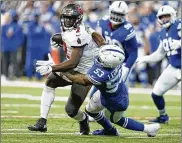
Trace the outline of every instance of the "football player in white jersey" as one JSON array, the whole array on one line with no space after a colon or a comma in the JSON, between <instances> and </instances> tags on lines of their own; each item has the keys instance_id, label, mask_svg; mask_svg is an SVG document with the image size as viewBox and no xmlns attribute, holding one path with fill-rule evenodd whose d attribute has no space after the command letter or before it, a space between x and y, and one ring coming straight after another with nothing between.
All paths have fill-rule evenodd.
<instances>
[{"instance_id":1,"label":"football player in white jersey","mask_svg":"<svg viewBox=\"0 0 182 143\"><path fill-rule=\"evenodd\" d=\"M168 67L166 68L160 76L155 85L152 92L152 97L155 104L159 112L159 116L155 119L150 120L151 122L166 123L170 120L166 112L165 107L165 103L163 95L170 89L172 88L181 81L181 20L176 18L176 11L171 7L167 5L165 5L160 8L157 14L157 17L159 22L163 28L159 34L160 38L160 44L157 50L157 51L152 54L151 55L138 58L138 63L147 63L157 62L164 58L166 56L167 56L169 63Z\"/></svg>"},{"instance_id":2,"label":"football player in white jersey","mask_svg":"<svg viewBox=\"0 0 182 143\"><path fill-rule=\"evenodd\" d=\"M88 69L93 65L93 58L95 54L96 54L98 50L99 44L104 44L104 39L94 31L90 29L82 23L83 11L79 4L69 4L64 7L60 18L62 31L61 35L62 41L56 43L52 41L53 44L62 45L66 54L67 61L57 64L56 66L50 56L49 61L37 61L37 66L36 71L43 75L49 74L47 79L46 84L43 90L41 100L41 113L40 118L35 125L28 126L28 129L32 131L37 131L46 132L47 130L46 121L47 123L47 117L55 96L55 88L70 85L72 85L71 92L65 107L65 110L69 117L79 121L80 127L80 134L84 135L88 135L90 130L89 127L87 114L79 110L80 107L85 99L88 92L91 86L84 86L74 83L73 83L64 77L60 75L60 72L67 71L73 74L83 74L87 73Z\"/></svg>"}]
</instances>

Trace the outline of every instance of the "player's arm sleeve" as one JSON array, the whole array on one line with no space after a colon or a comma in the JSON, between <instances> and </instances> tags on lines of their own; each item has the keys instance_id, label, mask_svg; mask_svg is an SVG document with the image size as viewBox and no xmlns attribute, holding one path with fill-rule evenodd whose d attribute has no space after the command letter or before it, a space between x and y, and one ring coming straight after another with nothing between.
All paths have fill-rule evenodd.
<instances>
[{"instance_id":1,"label":"player's arm sleeve","mask_svg":"<svg viewBox=\"0 0 182 143\"><path fill-rule=\"evenodd\" d=\"M94 85L101 85L101 82L99 81L93 76L89 74L86 75L86 76L89 81Z\"/></svg>"},{"instance_id":2,"label":"player's arm sleeve","mask_svg":"<svg viewBox=\"0 0 182 143\"><path fill-rule=\"evenodd\" d=\"M107 80L107 76L105 76L104 72L100 69L96 67L92 66L91 70L90 68L86 75L89 81L93 83L93 85L100 85Z\"/></svg>"},{"instance_id":3,"label":"player's arm sleeve","mask_svg":"<svg viewBox=\"0 0 182 143\"><path fill-rule=\"evenodd\" d=\"M132 67L136 60L138 55L138 43L134 34L133 37L126 40L125 42L126 50L128 54L128 58L126 62L126 65L124 65L130 69Z\"/></svg>"},{"instance_id":4,"label":"player's arm sleeve","mask_svg":"<svg viewBox=\"0 0 182 143\"><path fill-rule=\"evenodd\" d=\"M148 56L146 56L147 58L146 57L147 62L152 63L153 63L157 62L163 59L166 55L167 54L163 47L161 40L157 50L152 54Z\"/></svg>"}]
</instances>

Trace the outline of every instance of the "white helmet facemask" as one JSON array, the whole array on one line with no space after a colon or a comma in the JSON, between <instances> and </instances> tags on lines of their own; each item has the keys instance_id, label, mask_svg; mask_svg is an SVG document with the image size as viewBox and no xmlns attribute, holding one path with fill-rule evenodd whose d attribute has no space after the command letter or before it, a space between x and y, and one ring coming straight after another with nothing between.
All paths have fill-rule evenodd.
<instances>
[{"instance_id":1,"label":"white helmet facemask","mask_svg":"<svg viewBox=\"0 0 182 143\"><path fill-rule=\"evenodd\" d=\"M111 24L112 22L115 26L116 25L123 23L126 19L126 16L128 12L128 8L127 4L123 1L114 1L109 8L109 13Z\"/></svg>"},{"instance_id":2,"label":"white helmet facemask","mask_svg":"<svg viewBox=\"0 0 182 143\"><path fill-rule=\"evenodd\" d=\"M158 22L163 26L161 27L167 28L173 23L175 22L176 18L176 11L171 7L167 5L163 6L159 9L159 10L157 14ZM168 20L166 20L161 17L166 16L169 15L170 17L170 19Z\"/></svg>"}]
</instances>

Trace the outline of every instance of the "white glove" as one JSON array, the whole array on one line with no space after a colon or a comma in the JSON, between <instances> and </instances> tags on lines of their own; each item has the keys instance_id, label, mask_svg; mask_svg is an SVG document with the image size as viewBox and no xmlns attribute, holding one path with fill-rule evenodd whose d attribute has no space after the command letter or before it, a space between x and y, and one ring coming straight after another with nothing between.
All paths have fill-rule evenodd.
<instances>
[{"instance_id":1,"label":"white glove","mask_svg":"<svg viewBox=\"0 0 182 143\"><path fill-rule=\"evenodd\" d=\"M42 76L48 74L50 74L52 71L52 67L49 65L45 66L47 65L41 65L43 66L36 67L36 72L39 72Z\"/></svg>"},{"instance_id":2,"label":"white glove","mask_svg":"<svg viewBox=\"0 0 182 143\"><path fill-rule=\"evenodd\" d=\"M48 57L49 60L48 61L38 60L36 63L36 65L41 66L50 66L55 65L55 64L49 52Z\"/></svg>"},{"instance_id":3,"label":"white glove","mask_svg":"<svg viewBox=\"0 0 182 143\"><path fill-rule=\"evenodd\" d=\"M177 74L177 79L180 80L181 80L181 69L178 69Z\"/></svg>"},{"instance_id":4,"label":"white glove","mask_svg":"<svg viewBox=\"0 0 182 143\"><path fill-rule=\"evenodd\" d=\"M175 50L181 47L181 40L174 40L173 38L171 45L172 49Z\"/></svg>"},{"instance_id":5,"label":"white glove","mask_svg":"<svg viewBox=\"0 0 182 143\"><path fill-rule=\"evenodd\" d=\"M129 68L128 67L122 66L122 79L124 83L126 83L128 76L129 72Z\"/></svg>"},{"instance_id":6,"label":"white glove","mask_svg":"<svg viewBox=\"0 0 182 143\"><path fill-rule=\"evenodd\" d=\"M136 61L137 64L146 63L148 62L148 56L144 56L142 57L138 57Z\"/></svg>"}]
</instances>

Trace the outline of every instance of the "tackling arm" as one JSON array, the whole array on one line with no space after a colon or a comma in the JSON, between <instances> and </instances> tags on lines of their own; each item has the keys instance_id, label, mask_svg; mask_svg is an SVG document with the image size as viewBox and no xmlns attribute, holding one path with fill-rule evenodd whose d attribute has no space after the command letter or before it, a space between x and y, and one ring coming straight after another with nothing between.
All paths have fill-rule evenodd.
<instances>
[{"instance_id":1,"label":"tackling arm","mask_svg":"<svg viewBox=\"0 0 182 143\"><path fill-rule=\"evenodd\" d=\"M132 67L136 60L138 55L138 44L136 38L137 37L134 37L130 39L131 40L126 41L125 46L126 46L126 50L129 55L127 61L126 60L126 65L125 66L130 69Z\"/></svg>"},{"instance_id":2,"label":"tackling arm","mask_svg":"<svg viewBox=\"0 0 182 143\"><path fill-rule=\"evenodd\" d=\"M92 84L85 75L81 74L78 74L74 75L68 72L63 72L65 73L61 73L64 75L73 82L79 84L87 86L88 85L92 85Z\"/></svg>"},{"instance_id":3,"label":"tackling arm","mask_svg":"<svg viewBox=\"0 0 182 143\"><path fill-rule=\"evenodd\" d=\"M103 37L97 32L93 32L92 35L93 40L94 40L99 47L103 45L105 45L105 41Z\"/></svg>"},{"instance_id":4,"label":"tackling arm","mask_svg":"<svg viewBox=\"0 0 182 143\"><path fill-rule=\"evenodd\" d=\"M51 66L52 68L52 72L63 72L68 70L71 69L75 68L78 64L82 56L84 48L84 46L80 46L82 47L73 48L72 51L70 58L70 59L62 63L55 65Z\"/></svg>"}]
</instances>

